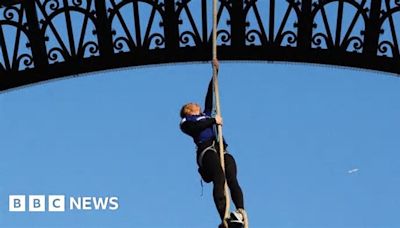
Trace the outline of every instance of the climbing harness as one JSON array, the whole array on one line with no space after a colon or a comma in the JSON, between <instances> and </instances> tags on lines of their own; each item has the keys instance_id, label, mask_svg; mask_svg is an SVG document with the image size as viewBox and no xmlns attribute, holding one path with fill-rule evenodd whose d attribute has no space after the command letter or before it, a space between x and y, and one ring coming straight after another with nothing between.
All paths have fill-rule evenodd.
<instances>
[{"instance_id":1,"label":"climbing harness","mask_svg":"<svg viewBox=\"0 0 400 228\"><path fill-rule=\"evenodd\" d=\"M225 200L226 203L224 217L222 223L226 224L227 219L229 218L230 206L230 199L229 192L226 180L225 171L224 149L223 140L222 126L218 124L217 128L219 148L220 161L221 165L225 178L224 190ZM217 59L217 25L218 21L217 16L218 12L217 9L217 0L213 0L213 18L212 41L212 55L213 61ZM221 116L220 103L218 83L218 71L217 66L213 63L213 84L215 96L215 103L216 115ZM244 228L248 228L248 219L247 214L244 209L241 209L240 212L243 216L244 224Z\"/></svg>"},{"instance_id":2,"label":"climbing harness","mask_svg":"<svg viewBox=\"0 0 400 228\"><path fill-rule=\"evenodd\" d=\"M197 163L199 167L202 167L203 165L202 160L203 162L203 158L206 152L209 151L209 150L214 152L218 154L217 147L216 149L215 145L216 147L215 142L214 140L211 145L202 150L199 154L197 159ZM223 151L224 154L227 154L228 152L225 148ZM221 151L222 150L218 151L221 152Z\"/></svg>"},{"instance_id":3,"label":"climbing harness","mask_svg":"<svg viewBox=\"0 0 400 228\"><path fill-rule=\"evenodd\" d=\"M202 163L203 158L205 154L208 150L215 151L213 152L217 153L217 151L215 147L215 141L213 141L212 145L209 146L202 150L199 154L197 159L197 163L199 167L202 167L203 166Z\"/></svg>"}]
</instances>

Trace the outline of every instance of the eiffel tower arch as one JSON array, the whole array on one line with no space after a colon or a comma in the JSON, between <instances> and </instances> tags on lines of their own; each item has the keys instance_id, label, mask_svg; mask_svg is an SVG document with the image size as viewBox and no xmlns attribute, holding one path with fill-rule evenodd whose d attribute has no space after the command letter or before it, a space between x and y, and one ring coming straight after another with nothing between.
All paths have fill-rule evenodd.
<instances>
[{"instance_id":1,"label":"eiffel tower arch","mask_svg":"<svg viewBox=\"0 0 400 228\"><path fill-rule=\"evenodd\" d=\"M124 67L177 62L206 61L211 59L211 9L212 5L210 0L7 0L0 2L0 91L47 80L85 73ZM375 70L392 73L397 76L400 72L400 1L364 0L287 0L283 1L267 0L220 0L218 6L218 54L220 60L260 60L326 64Z\"/></svg>"}]
</instances>

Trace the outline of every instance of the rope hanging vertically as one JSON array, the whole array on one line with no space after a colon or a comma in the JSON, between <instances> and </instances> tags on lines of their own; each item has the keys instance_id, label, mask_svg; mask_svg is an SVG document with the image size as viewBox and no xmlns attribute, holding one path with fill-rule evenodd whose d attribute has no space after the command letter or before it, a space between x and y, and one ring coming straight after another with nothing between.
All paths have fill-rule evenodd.
<instances>
[{"instance_id":1,"label":"rope hanging vertically","mask_svg":"<svg viewBox=\"0 0 400 228\"><path fill-rule=\"evenodd\" d=\"M212 56L213 60L217 60L217 12L217 0L213 0L213 27L212 32L213 30L212 37ZM216 112L217 115L221 116L220 103L219 93L218 80L218 71L217 66L213 63L213 83L215 96ZM222 130L222 126L218 124L217 128L218 134L219 149L220 159L222 169L225 177L225 169L224 152L223 137ZM224 188L226 203L225 211L224 216L224 221L229 217L230 205L230 200L228 188L226 180L225 181Z\"/></svg>"},{"instance_id":2,"label":"rope hanging vertically","mask_svg":"<svg viewBox=\"0 0 400 228\"><path fill-rule=\"evenodd\" d=\"M212 55L213 61L217 61L217 27L218 21L217 17L218 15L217 4L217 0L213 0L213 17L212 40ZM213 84L215 96L216 112L217 115L221 116L220 102L218 82L218 71L217 66L213 63ZM219 147L220 161L224 176L226 177L225 172L224 146L223 141L222 126L218 124L217 128ZM229 217L230 205L230 198L227 183L225 177L224 192L226 204L223 221L224 224ZM244 228L248 228L248 217L246 212L243 208L240 212L243 216Z\"/></svg>"}]
</instances>

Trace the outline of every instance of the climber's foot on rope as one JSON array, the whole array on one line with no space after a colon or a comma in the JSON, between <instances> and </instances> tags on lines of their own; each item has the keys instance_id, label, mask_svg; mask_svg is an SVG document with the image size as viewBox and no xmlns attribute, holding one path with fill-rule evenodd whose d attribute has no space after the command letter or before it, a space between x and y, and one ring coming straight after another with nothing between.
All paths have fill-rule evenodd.
<instances>
[{"instance_id":1,"label":"climber's foot on rope","mask_svg":"<svg viewBox=\"0 0 400 228\"><path fill-rule=\"evenodd\" d=\"M218 228L244 228L245 226L246 219L247 215L244 209L237 209L239 210L230 213L230 217L225 220L224 221L224 222L220 224Z\"/></svg>"},{"instance_id":2,"label":"climber's foot on rope","mask_svg":"<svg viewBox=\"0 0 400 228\"><path fill-rule=\"evenodd\" d=\"M240 209L237 209L237 214L238 212L241 216L243 222L243 226L244 228L248 228L249 226L248 216L246 211L242 208L238 208Z\"/></svg>"}]
</instances>

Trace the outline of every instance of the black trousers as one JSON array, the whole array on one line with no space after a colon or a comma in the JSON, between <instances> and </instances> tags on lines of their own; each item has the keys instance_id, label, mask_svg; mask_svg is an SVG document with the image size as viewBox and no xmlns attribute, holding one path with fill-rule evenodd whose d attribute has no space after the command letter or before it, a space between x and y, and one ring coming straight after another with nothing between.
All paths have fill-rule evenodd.
<instances>
[{"instance_id":1,"label":"black trousers","mask_svg":"<svg viewBox=\"0 0 400 228\"><path fill-rule=\"evenodd\" d=\"M204 155L202 162L202 167L199 168L199 171L202 177L205 182L213 182L213 196L215 204L221 219L223 219L226 205L226 201L224 195L224 189L225 179L223 171L221 165L220 161L219 154L212 150L208 150ZM240 208L244 209L243 194L238 182L237 177L237 170L236 163L232 155L228 154L224 154L225 166L225 171L227 183L231 194L232 200L237 210Z\"/></svg>"}]
</instances>

